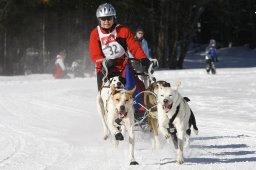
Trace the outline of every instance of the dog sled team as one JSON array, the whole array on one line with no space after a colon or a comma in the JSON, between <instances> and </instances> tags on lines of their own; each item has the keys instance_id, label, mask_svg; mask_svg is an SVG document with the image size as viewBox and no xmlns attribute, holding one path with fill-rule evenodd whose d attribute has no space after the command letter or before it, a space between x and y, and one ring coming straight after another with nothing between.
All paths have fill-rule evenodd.
<instances>
[{"instance_id":1,"label":"dog sled team","mask_svg":"<svg viewBox=\"0 0 256 170\"><path fill-rule=\"evenodd\" d=\"M197 135L198 129L196 125L195 117L188 104L189 99L181 96L178 90L179 84L176 84L176 87L165 81L156 81L152 74L153 67L157 61L151 60L147 57L138 41L134 37L127 27L120 25L116 23L116 12L114 8L111 4L106 3L99 6L96 12L96 16L99 24L91 33L90 38L90 52L92 61L96 64L98 90L97 99L97 109L100 114L103 126L103 140L111 138L116 147L120 141L123 141L127 133L129 145L129 157L130 165L137 165L138 163L134 156L134 143L135 145L134 129L136 121L136 114L144 111L147 116L148 124L151 126L157 147L160 145L158 131L167 139L171 138L177 151L177 163L180 164L184 163L184 158L183 153L184 143L188 138L191 133L190 129L191 125ZM138 73L132 68L131 63L135 60L139 62L144 71L139 74L147 77L149 82L147 89L143 89L145 84L140 81L138 77ZM135 59L128 59L128 50L129 51Z\"/></svg>"},{"instance_id":2,"label":"dog sled team","mask_svg":"<svg viewBox=\"0 0 256 170\"><path fill-rule=\"evenodd\" d=\"M177 163L180 164L184 163L183 150L185 141L187 141L191 133L190 129L192 125L196 135L198 132L195 117L188 104L189 99L182 97L178 91L178 87L172 87L167 81L156 81L150 85L147 91L152 92L145 96L145 107L151 107L152 105L156 106L156 118L148 114L148 123L151 127L155 138L156 145L160 145L158 134L158 129L166 139L172 138L174 146L177 151ZM120 141L124 140L125 130L127 133L129 138L130 152L130 164L133 165L139 164L135 161L134 154L134 131L135 120L134 116L136 113L133 105L135 101L132 96L136 87L131 90L125 90L122 78L117 76L112 78L107 82L105 84L99 92L97 96L97 109L101 115L104 131L103 136L104 140L111 136L115 146Z\"/></svg>"}]
</instances>

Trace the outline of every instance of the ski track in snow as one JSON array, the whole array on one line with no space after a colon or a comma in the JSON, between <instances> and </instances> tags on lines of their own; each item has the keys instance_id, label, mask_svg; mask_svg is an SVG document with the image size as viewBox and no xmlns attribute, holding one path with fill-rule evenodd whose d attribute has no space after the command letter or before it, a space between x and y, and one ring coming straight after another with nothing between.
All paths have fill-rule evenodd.
<instances>
[{"instance_id":1,"label":"ski track in snow","mask_svg":"<svg viewBox=\"0 0 256 170\"><path fill-rule=\"evenodd\" d=\"M96 78L61 80L55 80L49 75L41 75L19 76L10 78L6 77L0 77L0 87L1 91L0 102L0 170L7 170L97 170L101 169L110 170L145 169L149 170L182 169L186 170L197 169L215 169L222 170L227 169L238 170L243 169L252 170L256 164L256 112L255 105L256 101L255 80L256 68L242 69L217 69L217 75L206 75L204 70L155 71L156 80L165 80L174 84L178 79L182 83L180 89L181 94L190 98L190 105L195 114L199 130L198 137L192 132L190 143L185 149L185 162L182 166L175 163L176 155L171 142L166 142L161 135L161 149L157 150L152 148L152 142L153 138L151 133L136 130L135 157L140 164L139 166L129 166L127 137L116 149L110 140L104 141L102 137L103 131L99 116L96 110Z\"/></svg>"}]
</instances>

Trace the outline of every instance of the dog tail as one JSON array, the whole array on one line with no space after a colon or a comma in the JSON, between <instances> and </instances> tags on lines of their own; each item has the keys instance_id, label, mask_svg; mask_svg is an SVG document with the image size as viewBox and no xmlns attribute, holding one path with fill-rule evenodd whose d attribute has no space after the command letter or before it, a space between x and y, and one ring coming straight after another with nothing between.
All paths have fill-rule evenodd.
<instances>
[{"instance_id":1,"label":"dog tail","mask_svg":"<svg viewBox=\"0 0 256 170\"><path fill-rule=\"evenodd\" d=\"M189 121L189 125L191 126L192 124L194 132L197 136L198 134L198 128L196 124L196 120L193 112L190 108L191 114Z\"/></svg>"}]
</instances>

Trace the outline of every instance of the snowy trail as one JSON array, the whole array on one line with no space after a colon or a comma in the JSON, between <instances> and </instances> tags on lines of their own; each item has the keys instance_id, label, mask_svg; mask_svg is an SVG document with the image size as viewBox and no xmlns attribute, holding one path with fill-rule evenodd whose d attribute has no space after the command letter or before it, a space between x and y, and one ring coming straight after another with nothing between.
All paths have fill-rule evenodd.
<instances>
[{"instance_id":1,"label":"snowy trail","mask_svg":"<svg viewBox=\"0 0 256 170\"><path fill-rule=\"evenodd\" d=\"M152 134L136 131L135 157L141 165L134 167L128 165L128 143L126 138L116 150L110 140L104 141L102 137L102 126L96 108L96 78L61 80L55 80L49 75L36 75L11 77L0 77L0 87L1 91L0 102L0 170L82 170L86 169L91 170L104 169L108 170L119 169L145 169L149 170L162 169L220 169L230 169L234 170L245 169L253 170L256 163L256 111L255 68L242 68L240 69L218 69L218 74L214 76L205 74L204 70L157 71L155 75L158 80L166 80L174 84L177 80L181 80L180 92L191 99L190 105L195 114L199 130L199 136L192 134L190 145L185 150L185 164L179 166L175 162L176 155L172 143L168 144L161 136L162 149L158 150L152 149Z\"/></svg>"}]
</instances>

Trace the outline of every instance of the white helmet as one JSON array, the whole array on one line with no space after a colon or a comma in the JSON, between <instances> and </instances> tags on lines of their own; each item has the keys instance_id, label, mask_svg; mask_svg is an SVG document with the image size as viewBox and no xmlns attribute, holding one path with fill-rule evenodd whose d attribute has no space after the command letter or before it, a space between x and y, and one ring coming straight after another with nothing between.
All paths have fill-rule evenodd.
<instances>
[{"instance_id":1,"label":"white helmet","mask_svg":"<svg viewBox=\"0 0 256 170\"><path fill-rule=\"evenodd\" d=\"M102 4L98 7L98 8L96 12L96 17L98 18L103 17L112 16L116 17L116 11L114 7L110 4L106 3Z\"/></svg>"}]
</instances>

